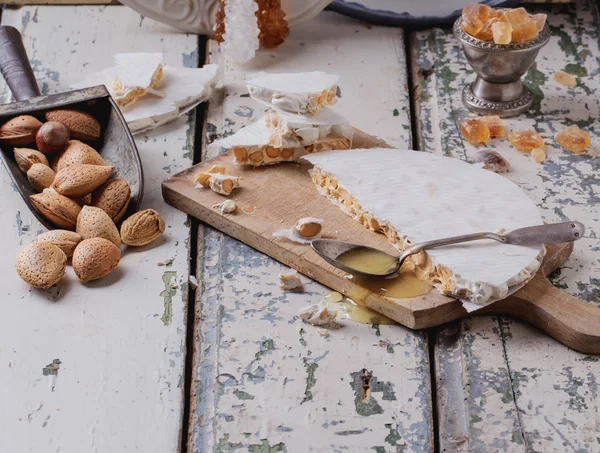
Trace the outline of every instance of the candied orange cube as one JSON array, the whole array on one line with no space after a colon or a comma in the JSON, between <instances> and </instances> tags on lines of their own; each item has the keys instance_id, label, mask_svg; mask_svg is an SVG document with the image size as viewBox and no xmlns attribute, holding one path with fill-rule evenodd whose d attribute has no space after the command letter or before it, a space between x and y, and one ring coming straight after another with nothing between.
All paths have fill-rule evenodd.
<instances>
[{"instance_id":1,"label":"candied orange cube","mask_svg":"<svg viewBox=\"0 0 600 453\"><path fill-rule=\"evenodd\" d=\"M583 152L590 146L591 140L589 133L580 129L577 125L572 125L556 133L555 138L556 142L564 149L578 154Z\"/></svg>"},{"instance_id":2,"label":"candied orange cube","mask_svg":"<svg viewBox=\"0 0 600 453\"><path fill-rule=\"evenodd\" d=\"M507 131L505 127L503 122L499 116L484 116L479 119L483 122L488 126L490 133L490 138L507 138Z\"/></svg>"},{"instance_id":3,"label":"candied orange cube","mask_svg":"<svg viewBox=\"0 0 600 453\"><path fill-rule=\"evenodd\" d=\"M510 44L512 40L512 27L510 23L506 22L500 22L492 24L491 28L492 32L492 38L496 44Z\"/></svg>"},{"instance_id":4,"label":"candied orange cube","mask_svg":"<svg viewBox=\"0 0 600 453\"><path fill-rule=\"evenodd\" d=\"M498 18L492 17L494 18L491 18L487 21L482 29L475 37L479 39L488 41L493 39L492 27L494 23L499 22Z\"/></svg>"},{"instance_id":5,"label":"candied orange cube","mask_svg":"<svg viewBox=\"0 0 600 453\"><path fill-rule=\"evenodd\" d=\"M530 19L531 20L526 21L517 25L513 25L512 38L512 42L517 43L522 43L534 39L539 33L536 25L534 21Z\"/></svg>"},{"instance_id":6,"label":"candied orange cube","mask_svg":"<svg viewBox=\"0 0 600 453\"><path fill-rule=\"evenodd\" d=\"M519 151L525 152L529 152L536 148L544 150L545 148L545 144L543 138L535 131L514 131L509 134L509 140L514 147Z\"/></svg>"},{"instance_id":7,"label":"candied orange cube","mask_svg":"<svg viewBox=\"0 0 600 453\"><path fill-rule=\"evenodd\" d=\"M513 28L517 25L530 21L530 16L528 12L524 8L520 7L521 8L509 9L503 10L504 16L508 22L510 22Z\"/></svg>"},{"instance_id":8,"label":"candied orange cube","mask_svg":"<svg viewBox=\"0 0 600 453\"><path fill-rule=\"evenodd\" d=\"M464 31L475 37L478 35L483 28L485 24L493 13L494 9L486 5L476 3L472 3L467 5L463 8L461 26Z\"/></svg>"},{"instance_id":9,"label":"candied orange cube","mask_svg":"<svg viewBox=\"0 0 600 453\"><path fill-rule=\"evenodd\" d=\"M563 71L558 71L558 72L554 74L554 80L558 83L562 85L571 87L577 85L577 78L574 76L570 74Z\"/></svg>"},{"instance_id":10,"label":"candied orange cube","mask_svg":"<svg viewBox=\"0 0 600 453\"><path fill-rule=\"evenodd\" d=\"M490 138L490 131L488 125L484 122L478 119L468 119L463 121L459 124L459 128L462 135L469 143L473 145L477 145L481 143L486 143Z\"/></svg>"},{"instance_id":11,"label":"candied orange cube","mask_svg":"<svg viewBox=\"0 0 600 453\"><path fill-rule=\"evenodd\" d=\"M543 29L546 22L547 16L547 15L543 13L539 13L539 14L532 15L531 18L535 23L538 30L538 32L542 30Z\"/></svg>"}]
</instances>

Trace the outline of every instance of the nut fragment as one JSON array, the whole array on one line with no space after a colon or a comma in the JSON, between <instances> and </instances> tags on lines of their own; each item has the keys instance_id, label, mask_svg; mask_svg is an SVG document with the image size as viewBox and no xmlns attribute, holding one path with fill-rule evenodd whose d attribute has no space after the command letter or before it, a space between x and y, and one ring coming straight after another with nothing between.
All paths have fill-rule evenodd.
<instances>
[{"instance_id":1,"label":"nut fragment","mask_svg":"<svg viewBox=\"0 0 600 453\"><path fill-rule=\"evenodd\" d=\"M27 177L29 182L34 189L35 190L40 192L47 188L51 186L55 178L55 173L49 166L39 163L34 163L30 168L27 173Z\"/></svg>"},{"instance_id":2,"label":"nut fragment","mask_svg":"<svg viewBox=\"0 0 600 453\"><path fill-rule=\"evenodd\" d=\"M283 273L278 276L280 281L279 288L285 291L303 291L304 287L302 282L298 274L294 272L290 273Z\"/></svg>"},{"instance_id":3,"label":"nut fragment","mask_svg":"<svg viewBox=\"0 0 600 453\"><path fill-rule=\"evenodd\" d=\"M20 115L8 121L1 126L0 127L0 141L13 146L20 146L34 143L37 131L42 125L42 123L34 117L29 115Z\"/></svg>"},{"instance_id":4,"label":"nut fragment","mask_svg":"<svg viewBox=\"0 0 600 453\"><path fill-rule=\"evenodd\" d=\"M85 239L80 242L75 249L72 260L73 269L80 280L86 282L104 277L113 271L120 261L120 249L107 239L97 237L95 238Z\"/></svg>"},{"instance_id":5,"label":"nut fragment","mask_svg":"<svg viewBox=\"0 0 600 453\"><path fill-rule=\"evenodd\" d=\"M205 171L198 173L195 178L195 182L205 187L210 187L210 179L212 174L226 174L226 167L222 165L215 165Z\"/></svg>"},{"instance_id":6,"label":"nut fragment","mask_svg":"<svg viewBox=\"0 0 600 453\"><path fill-rule=\"evenodd\" d=\"M48 220L58 227L71 230L75 229L77 218L82 208L74 201L62 195L45 190L43 193L32 195L29 197L34 207Z\"/></svg>"},{"instance_id":7,"label":"nut fragment","mask_svg":"<svg viewBox=\"0 0 600 453\"><path fill-rule=\"evenodd\" d=\"M61 150L66 147L70 137L69 129L62 123L54 121L48 121L39 128L36 135L36 143L39 151L45 154L50 154Z\"/></svg>"},{"instance_id":8,"label":"nut fragment","mask_svg":"<svg viewBox=\"0 0 600 453\"><path fill-rule=\"evenodd\" d=\"M107 164L95 149L88 145L78 140L70 140L67 144L66 149L53 160L51 167L57 172L70 165L77 164L102 165L103 166Z\"/></svg>"},{"instance_id":9,"label":"nut fragment","mask_svg":"<svg viewBox=\"0 0 600 453\"><path fill-rule=\"evenodd\" d=\"M156 240L165 230L165 223L163 219L157 211L151 209L147 209L142 211L138 211L123 222L120 230L122 243L132 246L144 246Z\"/></svg>"},{"instance_id":10,"label":"nut fragment","mask_svg":"<svg viewBox=\"0 0 600 453\"><path fill-rule=\"evenodd\" d=\"M64 252L57 246L51 243L43 242L34 242L25 247L17 256L16 263L16 269L18 274L24 281L33 286L44 289L48 289L60 281L65 272L67 258Z\"/></svg>"},{"instance_id":11,"label":"nut fragment","mask_svg":"<svg viewBox=\"0 0 600 453\"><path fill-rule=\"evenodd\" d=\"M325 220L321 219L308 217L298 220L293 228L293 232L297 235L303 238L316 238L320 236L323 226Z\"/></svg>"},{"instance_id":12,"label":"nut fragment","mask_svg":"<svg viewBox=\"0 0 600 453\"><path fill-rule=\"evenodd\" d=\"M83 164L75 164L62 169L57 172L53 187L58 193L68 196L79 197L86 195L90 193L106 182L114 170L114 166L106 166Z\"/></svg>"},{"instance_id":13,"label":"nut fragment","mask_svg":"<svg viewBox=\"0 0 600 453\"><path fill-rule=\"evenodd\" d=\"M72 256L75 248L82 239L78 233L66 230L57 229L55 230L51 230L45 233L38 235L37 242L50 243L55 245L61 249L65 254L67 258Z\"/></svg>"},{"instance_id":14,"label":"nut fragment","mask_svg":"<svg viewBox=\"0 0 600 453\"><path fill-rule=\"evenodd\" d=\"M113 221L105 211L97 207L89 206L84 206L81 211L77 219L76 230L79 235L84 239L99 237L109 240L118 247L121 245L121 241L119 233Z\"/></svg>"},{"instance_id":15,"label":"nut fragment","mask_svg":"<svg viewBox=\"0 0 600 453\"><path fill-rule=\"evenodd\" d=\"M38 163L48 166L49 163L45 155L39 151L27 148L14 148L14 154L15 160L22 172L27 173L27 172L33 164Z\"/></svg>"},{"instance_id":16,"label":"nut fragment","mask_svg":"<svg viewBox=\"0 0 600 453\"><path fill-rule=\"evenodd\" d=\"M496 151L487 149L478 152L478 161L484 164L482 168L492 171L496 173L505 173L509 171L510 165L508 161L500 154Z\"/></svg>"},{"instance_id":17,"label":"nut fragment","mask_svg":"<svg viewBox=\"0 0 600 453\"><path fill-rule=\"evenodd\" d=\"M129 184L124 179L110 179L94 191L92 196L91 205L102 209L111 217L114 222L118 222L122 217L126 211L130 201L131 191Z\"/></svg>"},{"instance_id":18,"label":"nut fragment","mask_svg":"<svg viewBox=\"0 0 600 453\"><path fill-rule=\"evenodd\" d=\"M76 139L89 141L99 139L101 128L99 122L91 115L80 111L68 109L60 109L46 112L45 117L47 121L56 121L63 124L69 128L71 136Z\"/></svg>"}]
</instances>

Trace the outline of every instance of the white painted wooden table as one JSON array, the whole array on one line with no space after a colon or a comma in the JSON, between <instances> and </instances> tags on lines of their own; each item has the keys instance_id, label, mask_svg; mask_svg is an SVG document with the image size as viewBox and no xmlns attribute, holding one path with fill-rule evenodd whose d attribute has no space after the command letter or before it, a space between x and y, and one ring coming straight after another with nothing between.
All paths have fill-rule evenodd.
<instances>
[{"instance_id":1,"label":"white painted wooden table","mask_svg":"<svg viewBox=\"0 0 600 453\"><path fill-rule=\"evenodd\" d=\"M184 35L142 17L123 6L42 6L3 10L2 23L21 29L39 82L45 94L66 89L72 77L108 65L112 54L122 51L163 51L169 65L192 66L209 62L222 66L218 88L207 107L188 117L137 138L146 176L144 206L160 210L169 224L162 243L124 255L117 274L89 285L80 285L71 271L65 282L48 291L33 290L16 278L13 256L41 230L2 171L0 242L2 247L0 307L0 452L180 452L285 452L353 452L506 451L527 452L600 451L599 359L570 351L529 326L505 318L479 317L438 329L414 332L399 326L372 326L346 321L326 339L297 319L299 308L320 301L329 290L306 279L305 293L285 293L277 287L277 276L285 267L252 249L173 210L162 201L159 183L166 177L216 153L210 143L258 118L264 109L247 96L242 82L247 72L323 70L341 74L338 109L359 128L399 147L411 147L473 160L475 149L460 139L455 123L467 113L460 103L460 87L473 77L448 29L405 33L400 29L370 26L327 12L292 34L280 48L260 52L256 60L242 68L223 59L216 45L196 36ZM594 2L582 0L575 6L536 7L549 13L554 37L526 78L540 102L534 114L509 121L510 126L536 127L548 140L566 117L588 128L597 141L599 50L598 13ZM555 276L554 283L596 304L600 255L596 237L598 229L598 157L573 156L552 148L546 165L538 166L503 143L497 147L513 164L512 177L537 201L546 219L579 218L588 224L589 236L577 243L575 256ZM580 85L571 90L553 84L551 74L560 68L581 74ZM361 373L364 368L373 374L371 394L365 402L361 397ZM200 285L197 291L188 291L189 259ZM175 260L169 269L155 264L173 256Z\"/></svg>"}]
</instances>

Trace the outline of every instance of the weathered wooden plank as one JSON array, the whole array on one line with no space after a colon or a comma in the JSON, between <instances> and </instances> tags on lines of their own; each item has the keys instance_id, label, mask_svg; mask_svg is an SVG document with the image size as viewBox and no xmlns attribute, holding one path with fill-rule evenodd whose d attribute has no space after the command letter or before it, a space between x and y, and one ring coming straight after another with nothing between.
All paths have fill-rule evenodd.
<instances>
[{"instance_id":1,"label":"weathered wooden plank","mask_svg":"<svg viewBox=\"0 0 600 453\"><path fill-rule=\"evenodd\" d=\"M342 320L340 329L331 331L328 338L321 337L317 328L302 323L297 316L301 307L319 302L329 290L305 278L306 288L304 293L286 293L279 289L277 276L286 267L242 244L209 228L200 228L198 274L203 289L199 292L196 331L197 338L190 435L193 452L224 451L375 451L379 452L406 451L424 452L433 450L428 354L425 332L413 332L398 326L373 326ZM206 128L208 143L260 117L264 108L247 96L243 81L248 72L257 70L278 71L299 71L322 70L341 74L338 110L364 131L377 135L396 146L409 147L410 139L402 30L368 26L325 12L302 29L294 30L286 43L274 50L260 53L255 61L243 68L223 60L213 41L209 49L209 60L224 66L220 96L211 101ZM364 367L373 373L370 394L363 402L361 374ZM208 147L207 157L215 156L215 150Z\"/></svg>"},{"instance_id":2,"label":"weathered wooden plank","mask_svg":"<svg viewBox=\"0 0 600 453\"><path fill-rule=\"evenodd\" d=\"M576 353L557 343L530 326L510 319L495 317L479 317L440 329L435 350L441 450L448 451L525 451L531 452L596 451L600 448L597 432L600 421L597 377L600 373L600 363L597 358ZM489 148L496 149L510 161L513 169L506 176L520 185L537 203L547 222L572 218L584 222L588 229L584 238L575 244L575 251L565 266L553 275L553 283L590 303L598 303L598 277L600 270L600 250L597 246L597 237L600 226L597 171L599 163L597 143L600 132L595 124L600 114L598 74L600 70L597 57L600 53L597 8L595 2L580 0L575 5L531 7L539 12L547 12L553 37L524 79L535 93L534 108L526 115L505 121L511 130L535 128L546 139L549 160L539 166L526 155L515 151L507 141L492 141ZM457 125L468 113L461 104L461 89L475 77L450 30L435 29L412 34L413 70L420 130L418 140L424 150L453 156L473 162L479 149L462 140ZM568 124L576 124L592 133L594 146L590 155L579 156L560 150L553 139L554 132ZM579 76L578 86L571 89L558 85L551 77L561 69Z\"/></svg>"},{"instance_id":3,"label":"weathered wooden plank","mask_svg":"<svg viewBox=\"0 0 600 453\"><path fill-rule=\"evenodd\" d=\"M175 452L179 448L182 419L188 268L188 227L185 215L166 205L160 195L160 183L169 174L189 166L194 130L194 117L184 118L136 139L144 166L146 189L143 206L161 211L167 224L167 231L158 243L139 249L123 249L121 264L111 276L84 286L69 267L65 280L49 291L33 290L18 278L14 270L14 256L42 230L16 192L10 189L10 180L5 170L1 172L0 210L4 219L0 224L0 237L3 259L0 266L2 316L0 320L0 380L2 387L0 394L0 451L123 452ZM163 51L168 64L176 66L197 66L197 37L172 33L164 26L145 20L130 9L122 6L88 7L31 7L3 11L2 23L20 28L43 93L50 93L68 89L70 82L86 71L98 70L111 64L114 52ZM174 257L171 267L159 267L156 262Z\"/></svg>"}]
</instances>

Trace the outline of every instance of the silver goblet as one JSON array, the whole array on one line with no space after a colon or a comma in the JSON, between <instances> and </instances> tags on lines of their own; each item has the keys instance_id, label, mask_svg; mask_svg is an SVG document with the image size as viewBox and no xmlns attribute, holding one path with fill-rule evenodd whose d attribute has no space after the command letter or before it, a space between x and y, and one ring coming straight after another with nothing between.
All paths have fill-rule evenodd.
<instances>
[{"instance_id":1,"label":"silver goblet","mask_svg":"<svg viewBox=\"0 0 600 453\"><path fill-rule=\"evenodd\" d=\"M463 88L462 99L464 106L474 112L480 114L507 117L515 116L528 110L533 102L533 96L530 89L523 85L521 78L534 62L540 49L549 42L550 32L547 23L536 38L522 43L516 43L504 45L478 39L465 32L461 27L462 16L455 21L453 30L455 35L461 44L468 62L477 74L476 80Z\"/></svg>"}]
</instances>

